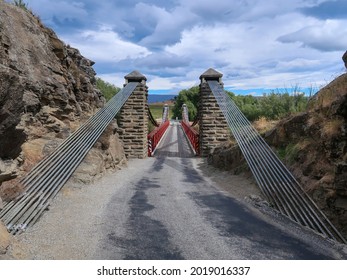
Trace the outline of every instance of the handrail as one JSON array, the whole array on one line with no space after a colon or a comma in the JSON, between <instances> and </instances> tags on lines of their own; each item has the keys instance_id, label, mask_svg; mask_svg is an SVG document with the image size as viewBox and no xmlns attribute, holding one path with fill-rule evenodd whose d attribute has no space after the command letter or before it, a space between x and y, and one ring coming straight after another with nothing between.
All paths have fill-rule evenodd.
<instances>
[{"instance_id":1,"label":"handrail","mask_svg":"<svg viewBox=\"0 0 347 280\"><path fill-rule=\"evenodd\" d=\"M183 120L182 122L181 120L181 125L193 148L196 155L199 155L199 134L190 124Z\"/></svg>"},{"instance_id":2,"label":"handrail","mask_svg":"<svg viewBox=\"0 0 347 280\"><path fill-rule=\"evenodd\" d=\"M149 133L147 137L148 141L148 155L149 157L153 156L159 142L169 126L170 122L171 121L167 120L166 121L156 128L150 133Z\"/></svg>"}]
</instances>

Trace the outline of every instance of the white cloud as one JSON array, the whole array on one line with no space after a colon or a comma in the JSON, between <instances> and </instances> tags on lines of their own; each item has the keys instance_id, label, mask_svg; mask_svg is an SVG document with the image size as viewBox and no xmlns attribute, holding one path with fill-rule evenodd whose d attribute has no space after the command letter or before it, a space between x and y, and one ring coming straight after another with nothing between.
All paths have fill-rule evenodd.
<instances>
[{"instance_id":1,"label":"white cloud","mask_svg":"<svg viewBox=\"0 0 347 280\"><path fill-rule=\"evenodd\" d=\"M141 3L135 6L135 10L136 14L144 24L150 20L153 27L153 32L149 35L142 39L140 43L146 46L157 48L159 48L168 44L172 44L180 40L181 32L183 29L192 25L197 21L197 17L187 9L183 8L179 6L174 9L170 12L163 8L160 8L153 5L148 5Z\"/></svg>"},{"instance_id":2,"label":"white cloud","mask_svg":"<svg viewBox=\"0 0 347 280\"><path fill-rule=\"evenodd\" d=\"M324 12L320 4L331 0L295 0L289 1L267 0L220 0L216 2L208 0L177 0L173 1L155 0L136 1L132 0L104 1L89 0L70 2L66 0L36 0L28 5L47 23L59 26L60 36L69 44L80 49L82 54L95 61L97 70L108 81L114 81L122 85L124 75L135 69L147 76L149 86L155 89L189 87L198 83L200 75L211 66L224 74L224 84L241 88L279 88L287 84L299 84L303 87L315 83L324 83L342 69L341 57L347 46L347 16L333 20L323 20L321 16L313 16Z\"/></svg>"},{"instance_id":3,"label":"white cloud","mask_svg":"<svg viewBox=\"0 0 347 280\"><path fill-rule=\"evenodd\" d=\"M314 25L307 26L297 31L280 37L279 40L284 43L299 42L304 46L306 46L323 51L344 51L347 47L347 20L327 20L318 22Z\"/></svg>"},{"instance_id":4,"label":"white cloud","mask_svg":"<svg viewBox=\"0 0 347 280\"><path fill-rule=\"evenodd\" d=\"M83 55L95 61L100 62L107 62L111 63L118 62L124 59L132 59L141 58L151 54L151 52L144 47L138 45L133 43L122 40L118 35L107 27L102 27L100 30L96 31L89 30L81 32L80 34L69 37L64 38L66 42L72 45L80 50Z\"/></svg>"},{"instance_id":5,"label":"white cloud","mask_svg":"<svg viewBox=\"0 0 347 280\"><path fill-rule=\"evenodd\" d=\"M53 23L53 17L61 21L79 19L88 17L88 12L85 7L83 2L71 1L73 2L67 1L62 1L40 0L35 0L37 1L32 1L28 4L31 9L35 11L43 20L49 23Z\"/></svg>"},{"instance_id":6,"label":"white cloud","mask_svg":"<svg viewBox=\"0 0 347 280\"><path fill-rule=\"evenodd\" d=\"M288 61L280 61L277 65L278 68L283 69L289 70L300 69L305 69L303 70L309 69L316 68L320 65L320 61L317 59L311 59L299 58L295 58L295 59Z\"/></svg>"},{"instance_id":7,"label":"white cloud","mask_svg":"<svg viewBox=\"0 0 347 280\"><path fill-rule=\"evenodd\" d=\"M111 73L103 74L96 75L103 80L116 86L122 88L125 81L124 76L129 73L124 73L119 72L115 73Z\"/></svg>"}]
</instances>

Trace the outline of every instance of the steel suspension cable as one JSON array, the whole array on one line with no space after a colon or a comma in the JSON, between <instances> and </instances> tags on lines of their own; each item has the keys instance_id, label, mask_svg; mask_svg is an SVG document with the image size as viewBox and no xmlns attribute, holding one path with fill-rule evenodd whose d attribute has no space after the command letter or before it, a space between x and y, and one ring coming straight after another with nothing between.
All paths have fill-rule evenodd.
<instances>
[{"instance_id":1,"label":"steel suspension cable","mask_svg":"<svg viewBox=\"0 0 347 280\"><path fill-rule=\"evenodd\" d=\"M264 194L276 207L279 211L288 216L297 222L309 227L333 239L346 243L346 241L329 220L308 195L303 190L300 185L290 172L279 159L265 141L254 128L232 100L226 95L222 86L216 81L208 81L209 86L218 103L237 142L254 176L256 181Z\"/></svg>"},{"instance_id":2,"label":"steel suspension cable","mask_svg":"<svg viewBox=\"0 0 347 280\"><path fill-rule=\"evenodd\" d=\"M266 168L266 164L265 167L263 168Z\"/></svg>"},{"instance_id":3,"label":"steel suspension cable","mask_svg":"<svg viewBox=\"0 0 347 280\"><path fill-rule=\"evenodd\" d=\"M154 118L148 105L147 109L147 113L150 121L155 127L159 127L159 125L155 119Z\"/></svg>"},{"instance_id":4,"label":"steel suspension cable","mask_svg":"<svg viewBox=\"0 0 347 280\"><path fill-rule=\"evenodd\" d=\"M78 166L91 148L122 107L139 83L137 82L130 82L101 109L59 145L59 147L50 155L44 159L31 170L20 182L25 188L25 192L20 196L6 205L0 213L0 217L6 225L9 231L14 234L30 225L34 224Z\"/></svg>"}]
</instances>

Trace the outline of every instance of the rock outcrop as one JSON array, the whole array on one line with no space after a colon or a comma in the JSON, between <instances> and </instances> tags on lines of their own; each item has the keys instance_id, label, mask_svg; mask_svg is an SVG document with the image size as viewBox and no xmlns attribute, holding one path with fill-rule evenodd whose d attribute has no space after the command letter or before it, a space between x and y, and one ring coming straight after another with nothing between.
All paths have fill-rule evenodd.
<instances>
[{"instance_id":1,"label":"rock outcrop","mask_svg":"<svg viewBox=\"0 0 347 280\"><path fill-rule=\"evenodd\" d=\"M347 68L347 50L342 57L342 59L345 65L345 68Z\"/></svg>"},{"instance_id":2,"label":"rock outcrop","mask_svg":"<svg viewBox=\"0 0 347 280\"><path fill-rule=\"evenodd\" d=\"M19 183L19 179L23 176L39 161L54 150L65 138L75 130L104 104L105 99L96 87L95 71L92 66L94 62L82 56L78 50L64 44L51 29L45 27L31 12L0 1L0 196L4 200L10 200L23 190ZM114 122L95 146L86 160L84 167L88 166L88 170L83 169L83 164L78 170L75 180L89 181L98 174L114 168L125 160L122 144L118 139L116 122Z\"/></svg>"},{"instance_id":3,"label":"rock outcrop","mask_svg":"<svg viewBox=\"0 0 347 280\"><path fill-rule=\"evenodd\" d=\"M282 150L284 155L284 160L304 188L311 196L317 204L326 214L329 218L340 230L347 238L347 119L347 74L343 74L319 91L310 101L307 111L280 122L274 131L268 134L266 138L270 144L278 150Z\"/></svg>"}]
</instances>

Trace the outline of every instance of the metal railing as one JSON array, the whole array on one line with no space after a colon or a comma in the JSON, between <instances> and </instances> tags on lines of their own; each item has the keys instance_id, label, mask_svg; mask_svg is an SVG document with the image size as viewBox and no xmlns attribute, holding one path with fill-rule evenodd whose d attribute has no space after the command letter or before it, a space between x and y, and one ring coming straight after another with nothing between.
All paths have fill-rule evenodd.
<instances>
[{"instance_id":1,"label":"metal railing","mask_svg":"<svg viewBox=\"0 0 347 280\"><path fill-rule=\"evenodd\" d=\"M190 125L189 118L188 109L185 103L182 106L182 121L180 122L183 129L196 155L199 155L200 150L199 145L199 134L192 126L194 125ZM197 117L193 124L197 123L198 118Z\"/></svg>"},{"instance_id":2,"label":"metal railing","mask_svg":"<svg viewBox=\"0 0 347 280\"><path fill-rule=\"evenodd\" d=\"M183 120L182 119L181 124L182 128L190 142L193 149L196 155L199 155L199 149L200 151L199 144L199 134L195 129L190 126L190 124Z\"/></svg>"},{"instance_id":3,"label":"metal railing","mask_svg":"<svg viewBox=\"0 0 347 280\"><path fill-rule=\"evenodd\" d=\"M53 199L69 178L106 128L114 118L139 83L137 82L130 82L101 109L79 128L60 144L58 148L51 154L36 165L20 182L25 188L25 192L14 200L6 204L0 213L0 217L3 221L11 233L15 234L19 231L23 231L27 227L35 223L40 216L47 208Z\"/></svg>"},{"instance_id":4,"label":"metal railing","mask_svg":"<svg viewBox=\"0 0 347 280\"><path fill-rule=\"evenodd\" d=\"M223 88L218 81L208 81L209 86L218 103L221 110L224 115L233 135L235 138L260 188L269 201L282 213L299 223L325 235L330 238L346 243L346 241L325 215L305 192L297 181L255 129L232 100L228 97Z\"/></svg>"},{"instance_id":5,"label":"metal railing","mask_svg":"<svg viewBox=\"0 0 347 280\"><path fill-rule=\"evenodd\" d=\"M149 157L153 156L158 144L166 131L170 124L170 122L171 121L167 120L166 121L156 128L147 136L148 144L148 155Z\"/></svg>"}]
</instances>

